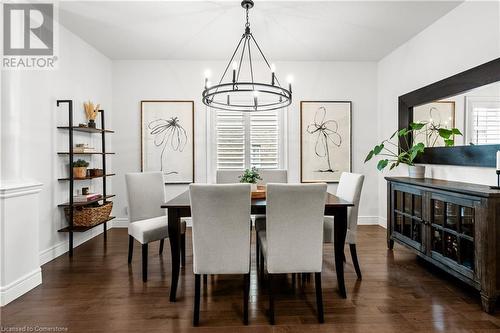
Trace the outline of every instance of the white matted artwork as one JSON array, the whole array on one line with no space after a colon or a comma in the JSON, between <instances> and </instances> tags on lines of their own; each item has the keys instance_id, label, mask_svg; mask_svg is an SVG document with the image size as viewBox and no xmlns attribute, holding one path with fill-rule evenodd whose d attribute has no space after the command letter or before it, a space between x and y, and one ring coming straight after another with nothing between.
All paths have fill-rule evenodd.
<instances>
[{"instance_id":1,"label":"white matted artwork","mask_svg":"<svg viewBox=\"0 0 500 333\"><path fill-rule=\"evenodd\" d=\"M338 182L342 172L351 172L351 117L352 103L349 101L301 101L300 107L301 111L301 182Z\"/></svg>"},{"instance_id":2,"label":"white matted artwork","mask_svg":"<svg viewBox=\"0 0 500 333\"><path fill-rule=\"evenodd\" d=\"M441 128L450 129L455 127L455 101L437 101L413 107L413 122L417 123L422 122L426 123L424 129L417 135L413 137L414 142L422 142L427 147L434 147L445 146L445 143L442 137L440 137L437 131L430 131L426 134L425 130L433 128L437 129Z\"/></svg>"},{"instance_id":3,"label":"white matted artwork","mask_svg":"<svg viewBox=\"0 0 500 333\"><path fill-rule=\"evenodd\" d=\"M141 136L142 140L141 147L141 168L143 172L154 171L161 171L164 176L165 183L192 183L194 179L194 101L184 101L152 100L150 101L141 101Z\"/></svg>"}]
</instances>

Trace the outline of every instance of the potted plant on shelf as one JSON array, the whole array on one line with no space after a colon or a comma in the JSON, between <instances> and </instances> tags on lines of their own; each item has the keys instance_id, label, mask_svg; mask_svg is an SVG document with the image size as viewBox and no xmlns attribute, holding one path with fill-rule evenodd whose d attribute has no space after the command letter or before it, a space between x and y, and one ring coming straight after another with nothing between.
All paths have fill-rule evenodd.
<instances>
[{"instance_id":1,"label":"potted plant on shelf","mask_svg":"<svg viewBox=\"0 0 500 333\"><path fill-rule=\"evenodd\" d=\"M253 167L250 169L246 169L243 174L239 177L241 183L247 183L251 184L251 191L253 192L257 191L257 182L258 180L262 180L258 171L257 168Z\"/></svg>"},{"instance_id":2,"label":"potted plant on shelf","mask_svg":"<svg viewBox=\"0 0 500 333\"><path fill-rule=\"evenodd\" d=\"M409 172L409 177L414 178L424 178L425 172L425 166L421 165L415 165L414 160L423 153L426 146L423 142L418 142L417 138L425 138L426 142L430 143L429 147L433 147L437 142L440 137L443 141L445 146L454 146L454 136L463 134L456 128L443 128L435 124L424 122L410 123L409 127L394 132L389 139L383 140L380 144L375 146L368 154L365 160L365 164L375 156L379 156L383 157L377 164L377 168L380 172L390 164L390 171L401 164L408 164ZM395 137L399 138L402 144L398 145L390 141ZM410 147L410 142L409 138L414 139Z\"/></svg>"},{"instance_id":3,"label":"potted plant on shelf","mask_svg":"<svg viewBox=\"0 0 500 333\"><path fill-rule=\"evenodd\" d=\"M73 177L76 178L84 178L86 177L87 169L88 165L89 167L89 163L87 161L80 159L76 160L78 161L73 162L72 169L73 167Z\"/></svg>"}]
</instances>

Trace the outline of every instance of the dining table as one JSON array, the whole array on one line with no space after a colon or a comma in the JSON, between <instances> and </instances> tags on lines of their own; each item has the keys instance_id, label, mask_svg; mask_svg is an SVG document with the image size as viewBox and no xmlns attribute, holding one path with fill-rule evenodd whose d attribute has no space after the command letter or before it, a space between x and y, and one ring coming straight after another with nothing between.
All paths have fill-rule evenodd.
<instances>
[{"instance_id":1,"label":"dining table","mask_svg":"<svg viewBox=\"0 0 500 333\"><path fill-rule=\"evenodd\" d=\"M191 212L189 190L187 190L162 205L161 208L167 209L168 219L168 232L170 241L172 270L171 275L170 301L175 302L180 271L181 259L180 249L181 237L181 218L187 217L191 217ZM344 278L344 251L347 228L347 208L355 205L353 203L342 199L331 193L327 193L325 203L325 216L334 216L334 253L336 273L339 292L342 298L346 298L346 292ZM266 198L260 199L251 199L251 215L266 215Z\"/></svg>"}]
</instances>

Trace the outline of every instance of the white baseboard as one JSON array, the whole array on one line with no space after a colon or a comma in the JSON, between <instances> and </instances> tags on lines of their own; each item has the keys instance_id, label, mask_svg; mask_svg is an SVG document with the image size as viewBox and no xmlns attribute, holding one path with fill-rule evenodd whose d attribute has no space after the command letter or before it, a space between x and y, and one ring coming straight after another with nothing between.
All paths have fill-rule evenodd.
<instances>
[{"instance_id":1,"label":"white baseboard","mask_svg":"<svg viewBox=\"0 0 500 333\"><path fill-rule=\"evenodd\" d=\"M112 224L112 228L128 228L129 221L128 218L116 218L112 221L111 226Z\"/></svg>"},{"instance_id":2,"label":"white baseboard","mask_svg":"<svg viewBox=\"0 0 500 333\"><path fill-rule=\"evenodd\" d=\"M383 217L378 217L378 225L386 229L387 229L387 218Z\"/></svg>"},{"instance_id":3,"label":"white baseboard","mask_svg":"<svg viewBox=\"0 0 500 333\"><path fill-rule=\"evenodd\" d=\"M379 223L379 218L376 216L358 216L358 225L378 225Z\"/></svg>"},{"instance_id":4,"label":"white baseboard","mask_svg":"<svg viewBox=\"0 0 500 333\"><path fill-rule=\"evenodd\" d=\"M128 228L129 221L128 218L116 218L113 220L112 227L115 228ZM189 227L193 226L191 221L192 221L190 217L185 217L181 219L185 221L186 221L186 225Z\"/></svg>"},{"instance_id":5,"label":"white baseboard","mask_svg":"<svg viewBox=\"0 0 500 333\"><path fill-rule=\"evenodd\" d=\"M41 252L40 253L40 265L43 265L47 263L68 252L69 240L65 240ZM101 234L103 232L103 228L99 226L88 231L81 233L74 233L74 239L73 248L74 248ZM112 223L108 223L107 230L108 230L114 227Z\"/></svg>"},{"instance_id":6,"label":"white baseboard","mask_svg":"<svg viewBox=\"0 0 500 333\"><path fill-rule=\"evenodd\" d=\"M31 290L42 283L42 278L41 269L39 268L32 272L5 286L0 288L0 306L4 306Z\"/></svg>"}]
</instances>

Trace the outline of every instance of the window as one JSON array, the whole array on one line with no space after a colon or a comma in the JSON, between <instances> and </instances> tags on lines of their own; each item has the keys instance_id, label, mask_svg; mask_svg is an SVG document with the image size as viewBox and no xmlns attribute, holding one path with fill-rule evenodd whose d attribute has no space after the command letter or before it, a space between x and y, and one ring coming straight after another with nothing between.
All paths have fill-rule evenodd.
<instances>
[{"instance_id":1,"label":"window","mask_svg":"<svg viewBox=\"0 0 500 333\"><path fill-rule=\"evenodd\" d=\"M213 110L215 119L214 152L214 159L215 169L242 169L254 167L261 169L278 169L283 167L283 141L282 110L247 113Z\"/></svg>"},{"instance_id":2,"label":"window","mask_svg":"<svg viewBox=\"0 0 500 333\"><path fill-rule=\"evenodd\" d=\"M467 144L491 144L500 143L500 99L493 97L494 98L482 97L467 97L467 118L468 116L467 125Z\"/></svg>"}]
</instances>

